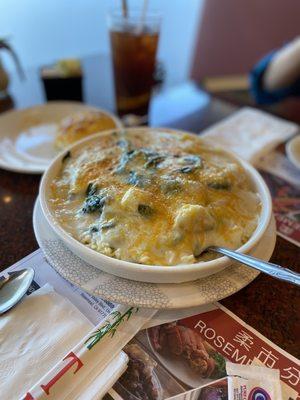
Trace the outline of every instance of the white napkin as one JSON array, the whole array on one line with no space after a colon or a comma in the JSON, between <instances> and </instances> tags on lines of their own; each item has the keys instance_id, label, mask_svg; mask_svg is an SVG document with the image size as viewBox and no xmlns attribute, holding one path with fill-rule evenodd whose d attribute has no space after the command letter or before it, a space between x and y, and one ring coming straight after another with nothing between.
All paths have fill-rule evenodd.
<instances>
[{"instance_id":1,"label":"white napkin","mask_svg":"<svg viewBox=\"0 0 300 400\"><path fill-rule=\"evenodd\" d=\"M297 133L299 129L298 125L273 116L262 111L259 111L251 108L245 107L235 113L224 120L203 131L201 136L215 144L222 146L234 152L242 158L254 164L264 155L292 136Z\"/></svg>"},{"instance_id":2,"label":"white napkin","mask_svg":"<svg viewBox=\"0 0 300 400\"><path fill-rule=\"evenodd\" d=\"M69 301L55 292L51 286L47 284L26 298L18 305L0 318L0 386L1 400L7 400L18 399L67 353L73 348L76 343L92 329L92 325Z\"/></svg>"}]
</instances>

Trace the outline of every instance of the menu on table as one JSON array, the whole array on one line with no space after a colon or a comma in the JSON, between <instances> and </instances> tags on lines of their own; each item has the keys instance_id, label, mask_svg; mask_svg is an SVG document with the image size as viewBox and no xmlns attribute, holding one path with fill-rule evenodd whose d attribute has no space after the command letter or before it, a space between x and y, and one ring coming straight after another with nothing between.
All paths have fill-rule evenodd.
<instances>
[{"instance_id":1,"label":"menu on table","mask_svg":"<svg viewBox=\"0 0 300 400\"><path fill-rule=\"evenodd\" d=\"M175 321L171 321L141 331L123 348L130 360L126 371L109 392L107 396L117 399L131 400L138 399L165 399L177 396L187 398L192 397L199 400L222 399L227 399L227 384L225 364L227 360L235 363L263 365L280 370L283 396L283 400L297 400L300 390L300 365L298 360L278 347L241 320L230 311L217 302L206 307L208 311ZM89 294L65 280L50 266L44 257L42 251L38 250L8 269L4 273L32 266L35 270L35 279L29 290L30 293L47 283L51 284L57 292L66 297L95 325L104 319L114 310L117 305Z\"/></svg>"},{"instance_id":2,"label":"menu on table","mask_svg":"<svg viewBox=\"0 0 300 400\"><path fill-rule=\"evenodd\" d=\"M276 221L277 229L277 233L282 237L300 247L300 172L285 156L278 152L274 151L263 158L258 166L262 175L266 182L270 190L273 202L273 211Z\"/></svg>"},{"instance_id":3,"label":"menu on table","mask_svg":"<svg viewBox=\"0 0 300 400\"><path fill-rule=\"evenodd\" d=\"M180 398L196 398L200 400L221 399L227 399L226 361L230 361L234 363L260 365L280 370L282 394L284 400L296 400L300 392L300 364L298 360L271 342L217 302L213 310L186 318L140 331L136 336L124 349L130 359L129 365L126 371L108 394L117 400L119 395L125 400L144 398L156 400L173 397Z\"/></svg>"}]
</instances>

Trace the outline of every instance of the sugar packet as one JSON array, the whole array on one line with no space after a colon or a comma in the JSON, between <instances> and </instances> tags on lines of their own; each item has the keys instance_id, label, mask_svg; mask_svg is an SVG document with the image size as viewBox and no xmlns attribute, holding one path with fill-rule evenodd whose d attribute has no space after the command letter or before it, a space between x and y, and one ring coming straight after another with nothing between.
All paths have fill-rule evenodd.
<instances>
[{"instance_id":1,"label":"sugar packet","mask_svg":"<svg viewBox=\"0 0 300 400\"><path fill-rule=\"evenodd\" d=\"M226 369L228 376L228 400L282 400L282 395L280 379L280 371L278 370L260 366L252 365L242 365L229 362L226 362Z\"/></svg>"}]
</instances>

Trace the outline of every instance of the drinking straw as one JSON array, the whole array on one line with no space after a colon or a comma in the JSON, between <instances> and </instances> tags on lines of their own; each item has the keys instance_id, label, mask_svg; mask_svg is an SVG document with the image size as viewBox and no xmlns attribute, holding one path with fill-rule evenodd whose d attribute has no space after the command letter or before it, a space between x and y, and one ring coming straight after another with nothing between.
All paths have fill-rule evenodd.
<instances>
[{"instance_id":1,"label":"drinking straw","mask_svg":"<svg viewBox=\"0 0 300 400\"><path fill-rule=\"evenodd\" d=\"M138 32L141 32L143 29L145 22L146 16L148 5L148 0L144 0L143 2L143 6L141 16L140 23L138 28Z\"/></svg>"},{"instance_id":2,"label":"drinking straw","mask_svg":"<svg viewBox=\"0 0 300 400\"><path fill-rule=\"evenodd\" d=\"M122 13L124 18L127 18L128 14L127 0L122 0Z\"/></svg>"}]
</instances>

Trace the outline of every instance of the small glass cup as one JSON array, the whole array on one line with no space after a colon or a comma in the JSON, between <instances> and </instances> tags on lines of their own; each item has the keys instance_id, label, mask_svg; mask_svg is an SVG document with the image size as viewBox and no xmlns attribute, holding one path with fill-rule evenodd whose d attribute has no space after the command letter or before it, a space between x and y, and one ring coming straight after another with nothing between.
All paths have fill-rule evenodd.
<instances>
[{"instance_id":1,"label":"small glass cup","mask_svg":"<svg viewBox=\"0 0 300 400\"><path fill-rule=\"evenodd\" d=\"M132 114L140 116L147 116L151 92L154 82L154 75L161 17L157 14L148 14L143 17L136 11L130 11L129 15L125 16L120 12L114 12L109 15L109 28L113 65L117 113L121 116Z\"/></svg>"}]
</instances>

